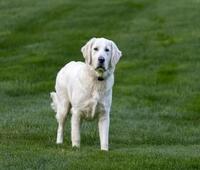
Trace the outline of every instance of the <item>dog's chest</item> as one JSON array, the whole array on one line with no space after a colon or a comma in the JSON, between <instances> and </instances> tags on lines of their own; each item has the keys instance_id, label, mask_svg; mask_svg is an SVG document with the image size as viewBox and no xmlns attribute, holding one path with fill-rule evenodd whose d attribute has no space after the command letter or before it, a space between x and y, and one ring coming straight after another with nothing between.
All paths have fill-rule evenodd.
<instances>
[{"instance_id":1,"label":"dog's chest","mask_svg":"<svg viewBox=\"0 0 200 170\"><path fill-rule=\"evenodd\" d=\"M101 113L105 111L105 107L102 99L103 96L97 91L93 91L95 92L92 92L90 97L88 98L90 99L85 100L83 106L81 110L81 114L83 118L88 119L92 119L97 116L97 114Z\"/></svg>"}]
</instances>

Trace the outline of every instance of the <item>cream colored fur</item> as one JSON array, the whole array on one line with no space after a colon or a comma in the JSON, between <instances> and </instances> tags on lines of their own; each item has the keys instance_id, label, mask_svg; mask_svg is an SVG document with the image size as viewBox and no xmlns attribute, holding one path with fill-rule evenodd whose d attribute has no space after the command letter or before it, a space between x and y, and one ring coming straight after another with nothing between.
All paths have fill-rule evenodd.
<instances>
[{"instance_id":1,"label":"cream colored fur","mask_svg":"<svg viewBox=\"0 0 200 170\"><path fill-rule=\"evenodd\" d=\"M110 119L110 111L112 100L112 89L114 82L114 74L115 66L119 60L121 56L121 52L113 42L104 38L93 38L87 42L85 46L83 46L81 50L85 59L85 63L81 62L75 62L73 61L67 64L59 71L57 75L55 88L56 92L51 92L52 103L51 105L56 113L56 118L58 123L57 136L57 144L63 143L63 133L65 121L68 112L72 112L71 123L71 138L73 147L80 147L80 125L82 119L93 119L96 117L98 121L100 140L101 150L108 150L109 129ZM97 69L99 65L99 57L103 57L105 60L102 66L104 69L101 79L101 81L98 79L99 75Z\"/></svg>"}]
</instances>

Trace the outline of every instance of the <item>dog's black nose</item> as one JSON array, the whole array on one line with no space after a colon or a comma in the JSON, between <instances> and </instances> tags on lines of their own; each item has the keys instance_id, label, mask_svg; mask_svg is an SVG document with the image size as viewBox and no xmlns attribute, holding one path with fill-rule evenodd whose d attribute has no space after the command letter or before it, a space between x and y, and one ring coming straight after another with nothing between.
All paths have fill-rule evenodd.
<instances>
[{"instance_id":1,"label":"dog's black nose","mask_svg":"<svg viewBox=\"0 0 200 170\"><path fill-rule=\"evenodd\" d=\"M98 58L99 63L103 64L105 60L105 58L101 56Z\"/></svg>"}]
</instances>

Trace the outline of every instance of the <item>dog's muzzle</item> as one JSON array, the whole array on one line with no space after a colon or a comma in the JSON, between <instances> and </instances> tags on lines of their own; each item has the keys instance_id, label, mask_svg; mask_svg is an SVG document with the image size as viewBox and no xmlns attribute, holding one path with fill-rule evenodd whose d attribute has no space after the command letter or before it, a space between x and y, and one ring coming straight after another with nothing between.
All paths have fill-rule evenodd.
<instances>
[{"instance_id":1,"label":"dog's muzzle","mask_svg":"<svg viewBox=\"0 0 200 170\"><path fill-rule=\"evenodd\" d=\"M98 76L97 76L99 81L103 81L104 79L104 72L106 71L105 67L101 66L99 66L94 70L96 71Z\"/></svg>"}]
</instances>

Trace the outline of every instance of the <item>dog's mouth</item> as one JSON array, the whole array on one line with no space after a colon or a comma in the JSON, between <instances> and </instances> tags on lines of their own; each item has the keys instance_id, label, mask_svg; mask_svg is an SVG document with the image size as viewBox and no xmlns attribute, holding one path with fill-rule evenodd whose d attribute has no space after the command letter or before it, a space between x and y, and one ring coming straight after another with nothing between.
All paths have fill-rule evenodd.
<instances>
[{"instance_id":1,"label":"dog's mouth","mask_svg":"<svg viewBox=\"0 0 200 170\"><path fill-rule=\"evenodd\" d=\"M104 66L98 66L95 70L97 73L97 77L99 81L103 81L104 79L104 73L106 70Z\"/></svg>"},{"instance_id":2,"label":"dog's mouth","mask_svg":"<svg viewBox=\"0 0 200 170\"><path fill-rule=\"evenodd\" d=\"M100 65L101 66L98 66L95 70L98 72L105 72L106 71L105 67Z\"/></svg>"}]
</instances>

